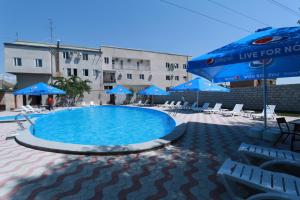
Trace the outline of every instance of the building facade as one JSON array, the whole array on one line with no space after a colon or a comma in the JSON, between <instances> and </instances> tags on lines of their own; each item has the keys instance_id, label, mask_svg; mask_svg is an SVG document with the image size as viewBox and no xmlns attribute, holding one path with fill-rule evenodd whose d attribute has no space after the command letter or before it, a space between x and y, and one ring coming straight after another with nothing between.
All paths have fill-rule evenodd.
<instances>
[{"instance_id":1,"label":"building facade","mask_svg":"<svg viewBox=\"0 0 300 200\"><path fill-rule=\"evenodd\" d=\"M86 79L90 80L92 89L90 93L85 95L85 101L93 101L97 103L107 103L112 100L110 95L105 94L105 90L110 89L119 84L123 85L134 91L138 91L152 84L162 88L167 89L171 87L187 81L191 79L192 75L186 72L186 64L190 56L182 55L140 50L107 46L102 46L98 48L91 48L66 45L61 45L58 41L57 44L52 44L18 41L13 43L4 43L4 55L5 71L16 75L17 79L17 87L22 88L33 84L39 82L51 83L57 77L63 77L78 76L84 80ZM23 100L25 105L27 100Z\"/></svg>"}]
</instances>

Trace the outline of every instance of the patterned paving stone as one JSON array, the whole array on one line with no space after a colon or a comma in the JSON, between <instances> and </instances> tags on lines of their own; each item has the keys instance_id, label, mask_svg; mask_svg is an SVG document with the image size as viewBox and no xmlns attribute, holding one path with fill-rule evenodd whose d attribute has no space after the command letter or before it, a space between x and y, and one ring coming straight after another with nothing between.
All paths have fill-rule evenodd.
<instances>
[{"instance_id":1,"label":"patterned paving stone","mask_svg":"<svg viewBox=\"0 0 300 200\"><path fill-rule=\"evenodd\" d=\"M164 148L143 153L120 156L93 156L67 155L40 151L27 148L18 144L13 140L4 140L5 136L16 131L18 127L13 123L0 124L0 200L49 199L125 199L229 199L225 189L217 176L216 172L224 160L229 157L236 158L236 150L241 142L261 143L245 136L250 127L261 122L242 117L223 117L219 115L213 115L194 113L181 113L176 115L177 119L188 123L186 133L182 138L173 144Z\"/></svg>"}]
</instances>

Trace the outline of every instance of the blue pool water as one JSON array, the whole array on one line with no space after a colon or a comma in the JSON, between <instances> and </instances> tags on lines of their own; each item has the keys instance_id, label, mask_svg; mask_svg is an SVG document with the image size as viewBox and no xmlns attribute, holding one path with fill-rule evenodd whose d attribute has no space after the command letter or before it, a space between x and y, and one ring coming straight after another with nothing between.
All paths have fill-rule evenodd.
<instances>
[{"instance_id":1,"label":"blue pool water","mask_svg":"<svg viewBox=\"0 0 300 200\"><path fill-rule=\"evenodd\" d=\"M15 116L1 116L0 118L0 122L3 121L13 121L15 120ZM30 118L37 118L45 115L46 114L41 114L35 113L37 114L28 114L26 115ZM24 117L22 116L18 116L17 119L20 120L24 120Z\"/></svg>"},{"instance_id":2,"label":"blue pool water","mask_svg":"<svg viewBox=\"0 0 300 200\"><path fill-rule=\"evenodd\" d=\"M120 145L133 144L145 142L162 137L170 133L176 125L175 121L171 117L164 113L149 109L120 106L95 106L92 107L61 111L38 118L35 123L35 127L34 132L31 127L32 134L40 138L47 140L66 143L90 145Z\"/></svg>"}]
</instances>

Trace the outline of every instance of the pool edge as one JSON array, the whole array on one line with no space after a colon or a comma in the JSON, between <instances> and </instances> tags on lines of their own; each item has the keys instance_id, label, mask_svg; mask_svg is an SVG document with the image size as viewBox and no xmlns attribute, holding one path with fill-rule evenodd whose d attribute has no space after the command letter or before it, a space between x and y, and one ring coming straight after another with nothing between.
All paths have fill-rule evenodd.
<instances>
[{"instance_id":1,"label":"pool edge","mask_svg":"<svg viewBox=\"0 0 300 200\"><path fill-rule=\"evenodd\" d=\"M15 137L15 141L19 144L27 147L39 150L48 151L58 153L73 154L96 155L94 154L101 155L115 155L136 153L153 150L157 149L162 148L176 141L185 134L186 127L186 123L181 122L177 120L173 117L169 115L176 123L176 125L172 132L165 136L161 138L142 143L126 145L105 146L87 145L72 144L50 141L38 138L32 135L28 128L30 124L26 123L25 125L26 129L18 131L19 135ZM167 113L163 111L159 110L153 109L159 112Z\"/></svg>"}]
</instances>

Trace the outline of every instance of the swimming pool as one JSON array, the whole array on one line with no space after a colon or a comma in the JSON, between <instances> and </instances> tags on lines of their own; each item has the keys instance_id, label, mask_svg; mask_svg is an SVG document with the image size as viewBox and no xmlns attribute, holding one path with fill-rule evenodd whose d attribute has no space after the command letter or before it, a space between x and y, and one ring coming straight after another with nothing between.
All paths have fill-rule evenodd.
<instances>
[{"instance_id":1,"label":"swimming pool","mask_svg":"<svg viewBox=\"0 0 300 200\"><path fill-rule=\"evenodd\" d=\"M91 107L60 111L40 117L35 120L35 125L30 127L31 134L36 137L43 140L68 144L92 145L99 146L109 146L138 144L147 142L164 137L172 132L176 125L176 123L174 119L165 113L155 110L142 108L123 106L95 106Z\"/></svg>"}]
</instances>

